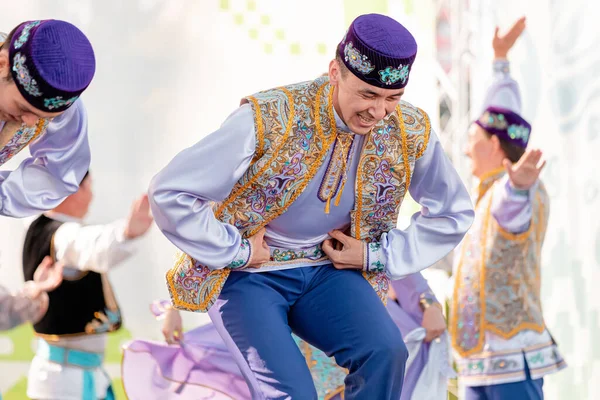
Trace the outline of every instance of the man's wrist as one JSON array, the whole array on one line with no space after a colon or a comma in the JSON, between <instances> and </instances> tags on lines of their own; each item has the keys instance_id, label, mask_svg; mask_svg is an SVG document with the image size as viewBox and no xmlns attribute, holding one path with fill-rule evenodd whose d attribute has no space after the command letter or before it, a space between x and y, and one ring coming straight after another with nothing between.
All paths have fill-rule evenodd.
<instances>
[{"instance_id":1,"label":"man's wrist","mask_svg":"<svg viewBox=\"0 0 600 400\"><path fill-rule=\"evenodd\" d=\"M441 305L437 300L435 296L430 292L425 292L427 293L422 293L419 298L419 304L422 311L424 311L433 306L438 308L442 311L444 310L443 309Z\"/></svg>"}]
</instances>

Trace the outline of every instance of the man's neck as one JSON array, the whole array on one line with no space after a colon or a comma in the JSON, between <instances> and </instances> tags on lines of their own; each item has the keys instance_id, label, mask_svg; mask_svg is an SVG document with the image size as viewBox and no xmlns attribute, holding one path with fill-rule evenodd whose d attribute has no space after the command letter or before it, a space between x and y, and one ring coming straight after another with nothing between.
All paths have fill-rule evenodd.
<instances>
[{"instance_id":1,"label":"man's neck","mask_svg":"<svg viewBox=\"0 0 600 400\"><path fill-rule=\"evenodd\" d=\"M478 176L476 176L477 180L480 182L487 180L491 178L500 174L505 171L503 166L501 165L500 165L495 168L491 168L482 173Z\"/></svg>"},{"instance_id":2,"label":"man's neck","mask_svg":"<svg viewBox=\"0 0 600 400\"><path fill-rule=\"evenodd\" d=\"M332 90L334 90L334 92L332 98L333 102L333 106L335 113L342 123L347 126L347 125L342 114L341 115L338 99L338 90L337 86L332 86Z\"/></svg>"}]
</instances>

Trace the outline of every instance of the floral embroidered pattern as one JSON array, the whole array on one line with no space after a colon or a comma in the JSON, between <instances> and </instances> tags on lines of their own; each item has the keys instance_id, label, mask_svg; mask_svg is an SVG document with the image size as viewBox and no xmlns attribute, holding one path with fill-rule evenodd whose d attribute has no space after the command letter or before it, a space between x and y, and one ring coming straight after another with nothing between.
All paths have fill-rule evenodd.
<instances>
[{"instance_id":1,"label":"floral embroidered pattern","mask_svg":"<svg viewBox=\"0 0 600 400\"><path fill-rule=\"evenodd\" d=\"M166 273L169 292L174 308L192 311L206 311L213 305L217 298L214 294L220 292L231 270L227 268L213 271L197 262L184 253L179 253L177 262L174 267Z\"/></svg>"},{"instance_id":2,"label":"floral embroidered pattern","mask_svg":"<svg viewBox=\"0 0 600 400\"><path fill-rule=\"evenodd\" d=\"M121 314L119 310L112 311L108 309L105 309L104 312L95 312L95 319L87 324L85 328L85 334L94 334L111 332L119 329L121 325L122 321Z\"/></svg>"},{"instance_id":3,"label":"floral embroidered pattern","mask_svg":"<svg viewBox=\"0 0 600 400\"><path fill-rule=\"evenodd\" d=\"M272 261L281 262L287 262L296 260L300 259L319 260L326 256L320 245L316 245L309 249L301 250L289 250L273 249L271 252L271 257Z\"/></svg>"},{"instance_id":4,"label":"floral embroidered pattern","mask_svg":"<svg viewBox=\"0 0 600 400\"><path fill-rule=\"evenodd\" d=\"M399 81L405 84L408 78L409 74L409 65L401 65L396 68L388 67L379 71L380 79L383 83L387 85L391 85Z\"/></svg>"},{"instance_id":5,"label":"floral embroidered pattern","mask_svg":"<svg viewBox=\"0 0 600 400\"><path fill-rule=\"evenodd\" d=\"M46 99L44 99L44 105L48 110L52 110L61 107L65 106L69 106L75 102L78 98L78 96L75 96L66 100L63 100L62 96L57 96L57 97Z\"/></svg>"},{"instance_id":6,"label":"floral embroidered pattern","mask_svg":"<svg viewBox=\"0 0 600 400\"><path fill-rule=\"evenodd\" d=\"M488 331L507 339L526 329L542 333L545 328L541 307L540 294L541 281L539 267L541 252L548 216L547 195L543 185L539 186L533 202L532 222L528 231L518 235L505 232L491 216L492 188L503 174L501 171L482 180L477 199L475 220L471 229L463 241L457 272L455 290L453 298L451 335L453 348L464 358L482 351L484 340L484 332Z\"/></svg>"},{"instance_id":7,"label":"floral embroidered pattern","mask_svg":"<svg viewBox=\"0 0 600 400\"><path fill-rule=\"evenodd\" d=\"M525 141L523 142L527 142L529 138L530 130L530 129L526 127L521 125L516 125L514 124L509 126L507 131L510 138L514 140L515 139L519 139Z\"/></svg>"},{"instance_id":8,"label":"floral embroidered pattern","mask_svg":"<svg viewBox=\"0 0 600 400\"><path fill-rule=\"evenodd\" d=\"M21 48L27 41L29 37L30 33L31 30L35 27L39 25L40 25L41 21L37 20L39 21L33 21L25 25L20 35L16 41L14 43L14 48L17 49Z\"/></svg>"},{"instance_id":9,"label":"floral embroidered pattern","mask_svg":"<svg viewBox=\"0 0 600 400\"><path fill-rule=\"evenodd\" d=\"M251 246L249 240L246 238L242 238L238 252L236 256L232 262L226 267L228 268L235 269L239 269L245 267L249 263L251 256Z\"/></svg>"},{"instance_id":10,"label":"floral embroidered pattern","mask_svg":"<svg viewBox=\"0 0 600 400\"><path fill-rule=\"evenodd\" d=\"M319 399L329 399L338 394L343 394L344 388L344 380L349 371L338 366L334 358L330 358L326 354L294 335L294 339L300 350L305 358L313 379L317 393Z\"/></svg>"},{"instance_id":11,"label":"floral embroidered pattern","mask_svg":"<svg viewBox=\"0 0 600 400\"><path fill-rule=\"evenodd\" d=\"M9 141L0 151L0 166L9 160L15 155L17 154L33 140L43 133L47 127L48 121L45 119L40 119L36 125L32 127L28 127L24 124L15 132Z\"/></svg>"},{"instance_id":12,"label":"floral embroidered pattern","mask_svg":"<svg viewBox=\"0 0 600 400\"><path fill-rule=\"evenodd\" d=\"M343 188L346 178L347 166L352 154L353 143L354 135L348 134L340 134L335 142L330 160L320 186L318 194L319 199L323 202L329 201L337 195Z\"/></svg>"},{"instance_id":13,"label":"floral embroidered pattern","mask_svg":"<svg viewBox=\"0 0 600 400\"><path fill-rule=\"evenodd\" d=\"M487 353L485 357L477 356L470 358L456 359L457 366L461 381L468 385L481 385L483 381L487 384L499 384L514 381L515 377L521 376L525 380L525 366L523 360L523 356L525 356L532 378L537 379L540 374L546 374L558 371L567 366L555 343L551 341L547 343L509 352L508 351Z\"/></svg>"},{"instance_id":14,"label":"floral embroidered pattern","mask_svg":"<svg viewBox=\"0 0 600 400\"><path fill-rule=\"evenodd\" d=\"M17 53L13 59L13 71L17 73L17 79L19 83L30 95L38 97L42 95L38 87L38 85L35 79L31 78L28 68L25 64L26 60L26 57L20 53Z\"/></svg>"},{"instance_id":15,"label":"floral embroidered pattern","mask_svg":"<svg viewBox=\"0 0 600 400\"><path fill-rule=\"evenodd\" d=\"M352 42L350 42L345 45L344 50L345 61L349 63L352 68L359 72L366 75L373 71L376 67L369 61L367 56L362 54L354 47Z\"/></svg>"},{"instance_id":16,"label":"floral embroidered pattern","mask_svg":"<svg viewBox=\"0 0 600 400\"><path fill-rule=\"evenodd\" d=\"M327 154L337 135L332 103L333 92L328 84L328 78L324 77L317 80L259 93L248 99L253 109L258 140L262 147L256 150L263 155L255 161L236 184L225 201L215 206L214 212L219 220L236 226L244 237L249 237L284 212L302 192L324 162ZM396 112L375 127L381 131L367 139L361 157L356 198L361 201L352 214L352 231L369 241L378 241L382 233L395 228L399 208L410 180L410 171L426 147L429 127L426 115L403 101L402 106L402 119ZM166 275L174 308L192 311L207 311L217 298L231 269L212 270L182 253L175 265ZM364 272L365 276L385 303L390 281L384 273ZM390 137L389 141L384 140L384 134Z\"/></svg>"},{"instance_id":17,"label":"floral embroidered pattern","mask_svg":"<svg viewBox=\"0 0 600 400\"><path fill-rule=\"evenodd\" d=\"M385 255L382 246L380 242L372 242L367 244L367 254L366 259L365 271L380 272L385 272Z\"/></svg>"},{"instance_id":18,"label":"floral embroidered pattern","mask_svg":"<svg viewBox=\"0 0 600 400\"><path fill-rule=\"evenodd\" d=\"M376 292L381 301L386 305L387 303L388 295L390 280L384 272L369 272L363 271L363 276L371 285Z\"/></svg>"},{"instance_id":19,"label":"floral embroidered pattern","mask_svg":"<svg viewBox=\"0 0 600 400\"><path fill-rule=\"evenodd\" d=\"M351 214L352 228L352 236L360 240L379 241L382 234L395 228L400 206L409 186L415 162L424 151L427 145L428 132L430 128L426 114L406 102L401 102L396 112L385 120L377 124L366 138L358 168L355 201L355 207Z\"/></svg>"},{"instance_id":20,"label":"floral embroidered pattern","mask_svg":"<svg viewBox=\"0 0 600 400\"><path fill-rule=\"evenodd\" d=\"M508 125L504 115L500 113L492 113L486 110L480 118L479 121L483 124L492 128L503 130L507 129Z\"/></svg>"}]
</instances>

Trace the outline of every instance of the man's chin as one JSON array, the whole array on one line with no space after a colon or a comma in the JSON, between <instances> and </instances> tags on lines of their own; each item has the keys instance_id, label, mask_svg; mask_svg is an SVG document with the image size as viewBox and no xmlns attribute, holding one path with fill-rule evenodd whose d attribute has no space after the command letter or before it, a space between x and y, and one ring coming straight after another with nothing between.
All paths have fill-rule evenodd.
<instances>
[{"instance_id":1,"label":"man's chin","mask_svg":"<svg viewBox=\"0 0 600 400\"><path fill-rule=\"evenodd\" d=\"M361 135L365 135L369 133L372 130L373 126L369 126L367 127L359 125L353 124L351 125L353 126L349 126L353 133Z\"/></svg>"}]
</instances>

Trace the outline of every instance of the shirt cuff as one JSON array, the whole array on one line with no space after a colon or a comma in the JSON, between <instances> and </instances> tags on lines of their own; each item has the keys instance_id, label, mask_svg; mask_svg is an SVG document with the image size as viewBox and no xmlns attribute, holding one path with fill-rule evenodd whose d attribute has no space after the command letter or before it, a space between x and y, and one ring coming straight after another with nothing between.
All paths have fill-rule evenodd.
<instances>
[{"instance_id":1,"label":"shirt cuff","mask_svg":"<svg viewBox=\"0 0 600 400\"><path fill-rule=\"evenodd\" d=\"M508 180L506 186L510 194L514 195L518 197L522 197L526 198L529 197L530 191L530 189L519 189L514 187L510 182L510 180Z\"/></svg>"},{"instance_id":2,"label":"shirt cuff","mask_svg":"<svg viewBox=\"0 0 600 400\"><path fill-rule=\"evenodd\" d=\"M127 221L124 219L115 222L116 226L115 234L115 238L116 242L120 245L120 247L126 249L124 250L133 251L136 247L136 245L144 235L134 238L129 238L125 237L125 232Z\"/></svg>"},{"instance_id":3,"label":"shirt cuff","mask_svg":"<svg viewBox=\"0 0 600 400\"><path fill-rule=\"evenodd\" d=\"M433 305L437 306L441 309L442 308L436 297L432 291L427 291L425 292L420 294L419 299L419 305L422 311L424 311L428 308Z\"/></svg>"},{"instance_id":4,"label":"shirt cuff","mask_svg":"<svg viewBox=\"0 0 600 400\"><path fill-rule=\"evenodd\" d=\"M382 244L379 242L365 243L364 258L363 270L369 272L382 272L386 270L386 260L384 250Z\"/></svg>"},{"instance_id":5,"label":"shirt cuff","mask_svg":"<svg viewBox=\"0 0 600 400\"><path fill-rule=\"evenodd\" d=\"M238 252L233 261L225 268L235 269L239 269L243 268L247 266L251 258L252 252L251 245L248 239L242 238Z\"/></svg>"},{"instance_id":6,"label":"shirt cuff","mask_svg":"<svg viewBox=\"0 0 600 400\"><path fill-rule=\"evenodd\" d=\"M510 74L510 64L508 60L504 59L495 59L493 63L493 71L494 73L498 73L506 75Z\"/></svg>"}]
</instances>

